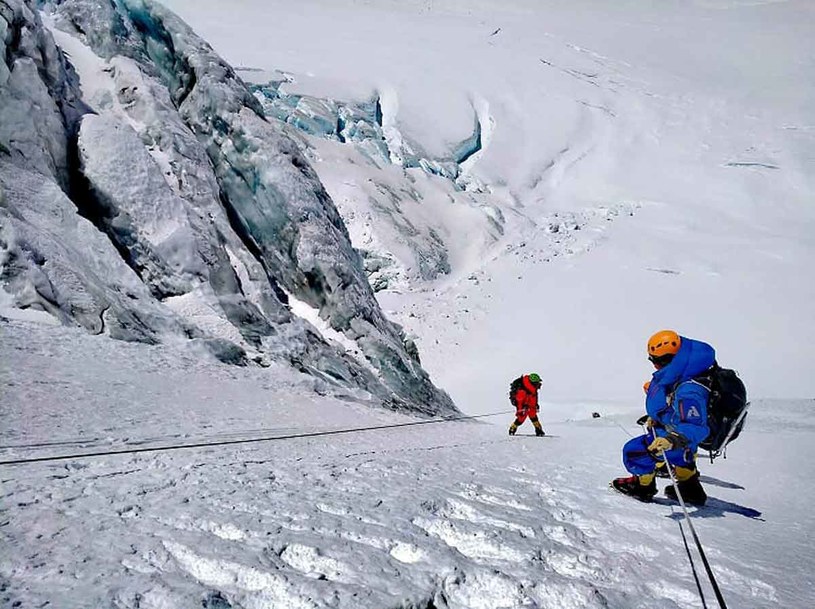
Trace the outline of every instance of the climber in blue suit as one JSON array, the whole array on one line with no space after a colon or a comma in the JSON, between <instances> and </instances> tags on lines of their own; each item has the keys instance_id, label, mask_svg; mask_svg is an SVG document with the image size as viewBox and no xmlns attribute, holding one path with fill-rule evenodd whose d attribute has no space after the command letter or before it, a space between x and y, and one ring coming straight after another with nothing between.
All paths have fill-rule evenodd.
<instances>
[{"instance_id":1,"label":"climber in blue suit","mask_svg":"<svg viewBox=\"0 0 815 609\"><path fill-rule=\"evenodd\" d=\"M623 465L633 476L613 480L611 484L616 490L643 501L651 501L656 494L655 467L663 457L674 469L680 493L687 504L703 505L708 497L701 485L695 459L699 443L705 440L709 432L707 421L708 388L694 379L715 364L715 350L706 343L680 336L672 330L664 330L653 335L648 342L648 357L656 369L647 390L645 423L648 429L646 434L631 439L623 447ZM666 496L676 499L676 492L672 486L665 489Z\"/></svg>"}]
</instances>

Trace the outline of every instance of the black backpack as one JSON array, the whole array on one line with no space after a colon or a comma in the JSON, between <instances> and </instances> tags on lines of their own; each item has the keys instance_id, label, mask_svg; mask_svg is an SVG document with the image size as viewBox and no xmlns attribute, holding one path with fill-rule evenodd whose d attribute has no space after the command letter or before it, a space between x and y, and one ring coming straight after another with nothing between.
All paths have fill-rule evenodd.
<instances>
[{"instance_id":1,"label":"black backpack","mask_svg":"<svg viewBox=\"0 0 815 609\"><path fill-rule=\"evenodd\" d=\"M509 391L509 398L512 405L517 407L516 394L519 389L524 388L523 381L523 377L520 377L512 381Z\"/></svg>"},{"instance_id":2,"label":"black backpack","mask_svg":"<svg viewBox=\"0 0 815 609\"><path fill-rule=\"evenodd\" d=\"M699 446L708 451L711 462L720 455L726 453L726 446L739 436L745 424L749 403L745 386L734 370L723 368L715 363L712 367L702 375L692 379L709 389L709 397L707 407L707 421L710 432L708 436Z\"/></svg>"}]
</instances>

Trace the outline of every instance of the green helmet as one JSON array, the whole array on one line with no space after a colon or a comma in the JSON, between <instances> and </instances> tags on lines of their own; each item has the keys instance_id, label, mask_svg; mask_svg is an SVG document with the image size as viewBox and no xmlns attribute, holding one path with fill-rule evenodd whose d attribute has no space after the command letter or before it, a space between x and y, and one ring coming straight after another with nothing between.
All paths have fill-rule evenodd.
<instances>
[{"instance_id":1,"label":"green helmet","mask_svg":"<svg viewBox=\"0 0 815 609\"><path fill-rule=\"evenodd\" d=\"M531 383L536 384L538 384L542 382L540 377L539 374L535 373L529 373L528 377Z\"/></svg>"}]
</instances>

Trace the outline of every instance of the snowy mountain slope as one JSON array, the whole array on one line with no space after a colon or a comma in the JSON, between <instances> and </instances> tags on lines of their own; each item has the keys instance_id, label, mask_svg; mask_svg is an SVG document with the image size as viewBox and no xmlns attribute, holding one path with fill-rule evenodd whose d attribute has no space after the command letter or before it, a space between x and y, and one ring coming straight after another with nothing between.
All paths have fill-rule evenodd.
<instances>
[{"instance_id":1,"label":"snowy mountain slope","mask_svg":"<svg viewBox=\"0 0 815 609\"><path fill-rule=\"evenodd\" d=\"M174 14L150 3L10 2L3 3L5 63L0 102L3 188L3 281L10 308L45 310L61 321L119 338L151 342L192 339L204 343L217 358L233 363L283 361L346 388L362 387L393 407L432 413L454 410L448 396L434 387L418 361L415 347L398 327L383 316L335 206L300 151L275 119L267 120L252 93L227 65ZM342 339L339 343L320 334L316 327L291 313L289 299L307 303ZM84 250L76 234L93 233L94 248ZM42 17L34 11L42 4L46 10ZM63 190L57 196L47 185Z\"/></svg>"},{"instance_id":2,"label":"snowy mountain slope","mask_svg":"<svg viewBox=\"0 0 815 609\"><path fill-rule=\"evenodd\" d=\"M170 2L223 56L260 84L286 73L287 96L310 95L282 132L299 142L343 215L354 247L367 251L367 272L381 255L395 271L376 298L418 338L424 364L468 413L505 411L508 380L533 368L545 376L542 418L550 438L506 437L510 412L475 423L451 423L228 446L0 466L0 597L6 605L158 607L590 607L701 607L671 505L640 505L607 489L608 480L623 473L618 454L642 411L641 384L652 372L642 353L646 335L666 324L715 344L721 362L739 368L754 398L748 427L723 461L699 463L711 502L691 515L730 607L812 607L815 554L811 547L812 374L812 162L811 7L805 2L706 1L674 3L564 1L331 1L211 3ZM406 422L406 416L382 411L367 392L299 374L273 360L269 368L227 366L200 356L198 340L135 345L37 324L0 320L0 460L187 442L236 440ZM80 39L51 30L91 90L81 91L142 136L158 167L172 172L168 190L205 205L214 175L195 173L202 150L161 103L171 93L137 95L160 84L155 75L134 73L132 61L107 57L124 47L131 58L144 56L143 45L117 37L116 21L82 3L61 4L85 33ZM384 99L387 152L405 142L431 167L387 164L359 140L350 145L303 127L316 104L368 104ZM165 299L179 313L160 317L220 337L225 319L215 296L193 292ZM212 204L230 263L254 303L264 269ZM475 114L485 115L483 149L461 165L472 181L461 184L437 171L474 132ZM302 327L295 318L269 348L302 353ZM415 268L423 252L448 261L451 275L428 280ZM292 313L322 324L311 298L290 298ZM134 272L139 291L122 289L126 305L154 298ZM415 225L418 244L404 240L406 220ZM29 308L22 312L40 323L51 318Z\"/></svg>"},{"instance_id":3,"label":"snowy mountain slope","mask_svg":"<svg viewBox=\"0 0 815 609\"><path fill-rule=\"evenodd\" d=\"M0 587L3 606L232 607L380 607L495 608L503 607L602 608L701 607L672 509L666 504L641 505L606 488L608 479L619 472L615 457L621 443L635 431L636 407L597 403L543 407L548 438L505 436L506 414L490 423L449 423L240 445L1 466ZM281 365L265 370L208 363L184 348L124 343L87 336L76 330L5 321L3 333L2 459L247 438L403 422L405 417L331 397L308 396L300 378ZM744 435L731 448L728 459L702 466L711 504L691 511L694 522L729 607L810 607L815 600L811 585L815 556L806 536L814 524L801 465L813 459L812 426L800 424L812 401L758 401Z\"/></svg>"},{"instance_id":4,"label":"snowy mountain slope","mask_svg":"<svg viewBox=\"0 0 815 609\"><path fill-rule=\"evenodd\" d=\"M587 397L639 400L638 389L649 371L641 355L641 342L657 328L669 326L714 343L725 362L741 370L755 396L812 396L815 389L806 363L815 356L813 249L813 115L812 4L804 1L766 2L743 1L662 3L574 1L389 2L243 2L224 16L218 2L168 0L214 47L257 82L277 69L287 76L280 88L288 94L363 101L382 95L395 102L389 125L433 159L447 158L473 131L475 108L487 108L489 136L466 172L480 183L479 207L496 210L503 231L498 242L477 228L469 250L456 247L456 217L466 218L463 207L437 205L455 216L434 218L436 233L456 256L450 275L428 285L411 277L411 294L401 285L377 294L384 307L417 338L424 364L465 410L485 413L504 401L504 381L524 369L537 369L553 381L546 390L559 400ZM384 259L400 258L399 240L355 210L367 207L368 191L336 169L336 151L313 166L340 204L356 247L376 249ZM356 164L375 183L383 174ZM603 382L586 382L586 370L597 371ZM419 175L417 182L443 192L444 188Z\"/></svg>"}]
</instances>

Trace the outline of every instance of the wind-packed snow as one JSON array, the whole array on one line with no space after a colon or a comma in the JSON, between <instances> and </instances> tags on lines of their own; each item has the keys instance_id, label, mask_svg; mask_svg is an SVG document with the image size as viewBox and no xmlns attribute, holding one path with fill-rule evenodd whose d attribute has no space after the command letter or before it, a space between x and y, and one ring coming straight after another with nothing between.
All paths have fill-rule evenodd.
<instances>
[{"instance_id":1,"label":"wind-packed snow","mask_svg":"<svg viewBox=\"0 0 815 609\"><path fill-rule=\"evenodd\" d=\"M505 434L511 414L466 422L453 422L223 446L2 466L0 592L3 606L236 607L440 607L459 608L542 607L701 608L676 521L679 508L665 503L641 504L607 489L607 480L618 472L618 446L639 429L633 424L640 410L632 405L545 402L541 416L549 436L537 439L526 426L512 439ZM28 322L2 323L2 460L271 437L408 422L407 418L355 401L310 394L313 382L283 367L239 368L205 360L181 346L129 344ZM814 525L805 464L815 457L813 424L807 423L812 401L756 401L749 425L725 459L702 467L710 504L692 511L693 521L729 607L811 607L815 556L808 539Z\"/></svg>"},{"instance_id":2,"label":"wind-packed snow","mask_svg":"<svg viewBox=\"0 0 815 609\"><path fill-rule=\"evenodd\" d=\"M729 608L815 607L812 488L815 333L815 206L815 58L811 52L815 15L808 1L704 0L653 3L587 0L326 0L166 1L200 36L152 3L64 1L43 4L44 29L18 29L36 18L21 11L1 36L13 69L0 62L0 143L0 220L0 461L66 456L61 460L0 465L0 606L261 608L702 608L678 524L680 509L662 496L645 505L608 489L608 480L624 474L619 454L644 410L641 386L653 371L643 352L648 335L666 326L714 345L720 364L738 369L752 400L746 429L721 460L698 460L709 503L690 514ZM418 366L474 420L433 422L382 409L381 380L404 389L409 402L430 391L446 414L452 411ZM543 375L541 419L548 436L536 439L528 422L510 439L509 381L531 370ZM309 237L302 245L277 232L277 205L235 223L234 213L258 183L265 201L284 201ZM71 184L112 193L123 216L80 216ZM133 192L146 185L169 207L185 205L166 225ZM87 457L78 454L203 443L217 446ZM72 159L72 136L78 145L111 137L104 147ZM376 331L345 316L356 305L371 314ZM102 153L117 149L130 175L115 180L115 164ZM694 549L708 608L717 604ZM195 236L176 249L173 234L192 230Z\"/></svg>"}]
</instances>

